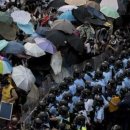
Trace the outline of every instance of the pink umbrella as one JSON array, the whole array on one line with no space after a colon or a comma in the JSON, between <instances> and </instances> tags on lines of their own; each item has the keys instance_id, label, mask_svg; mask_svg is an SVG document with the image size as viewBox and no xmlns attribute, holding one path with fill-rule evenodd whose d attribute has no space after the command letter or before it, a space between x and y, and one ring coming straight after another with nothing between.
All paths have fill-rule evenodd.
<instances>
[{"instance_id":1,"label":"pink umbrella","mask_svg":"<svg viewBox=\"0 0 130 130\"><path fill-rule=\"evenodd\" d=\"M55 46L54 46L52 42L51 42L45 38L42 38L38 37L34 39L37 45L46 52L50 53L51 54L57 53L55 52L57 51Z\"/></svg>"}]
</instances>

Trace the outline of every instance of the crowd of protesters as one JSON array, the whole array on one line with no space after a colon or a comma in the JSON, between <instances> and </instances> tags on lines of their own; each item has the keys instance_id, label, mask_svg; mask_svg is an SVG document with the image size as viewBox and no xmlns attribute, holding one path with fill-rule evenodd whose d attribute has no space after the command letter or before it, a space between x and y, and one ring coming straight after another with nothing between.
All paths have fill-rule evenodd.
<instances>
[{"instance_id":1,"label":"crowd of protesters","mask_svg":"<svg viewBox=\"0 0 130 130\"><path fill-rule=\"evenodd\" d=\"M38 105L35 109L31 116L31 122L30 126L27 130L69 130L129 130L130 126L129 121L130 123L130 49L129 30L122 27L121 29L116 29L114 33L110 33L106 28L98 29L97 28L96 33L93 28L89 27L90 32L84 28L91 25L79 27L74 33L81 38L84 43L84 48L86 53L86 57L90 60L94 57L94 64L90 62L85 62L84 67L74 68L73 76L65 77L62 82L50 88L49 91L43 100L39 101ZM0 99L5 102L14 103L14 109L12 119L10 122L4 122L7 126L3 126L1 119L0 122L0 127L2 125L1 129L5 127L4 129L11 130L21 130L22 124L19 119L21 115L21 105L25 103L27 94L23 91L17 89L15 84L11 79L10 75L0 75L1 88L1 92ZM27 2L22 4L17 0L14 2L8 2L7 5L2 6L0 10L10 13L18 9L22 9L31 13L32 17L31 21L34 25L35 29L39 26L50 26L57 17L58 13L55 8L51 9L46 8L49 1L39 1ZM18 31L16 40L24 44L27 37L22 31ZM21 59L12 59L12 64L17 65L21 64ZM102 60L101 64L98 56L102 56Z\"/></svg>"}]
</instances>

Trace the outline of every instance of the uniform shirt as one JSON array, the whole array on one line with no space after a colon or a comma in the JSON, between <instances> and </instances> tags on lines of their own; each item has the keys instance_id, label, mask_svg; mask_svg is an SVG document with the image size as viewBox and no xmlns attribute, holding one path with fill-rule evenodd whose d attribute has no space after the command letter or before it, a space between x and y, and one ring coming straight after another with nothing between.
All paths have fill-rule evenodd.
<instances>
[{"instance_id":1,"label":"uniform shirt","mask_svg":"<svg viewBox=\"0 0 130 130\"><path fill-rule=\"evenodd\" d=\"M72 95L75 95L76 91L76 86L77 85L73 84L69 86L69 90Z\"/></svg>"},{"instance_id":2,"label":"uniform shirt","mask_svg":"<svg viewBox=\"0 0 130 130\"><path fill-rule=\"evenodd\" d=\"M102 107L97 107L95 112L94 121L97 122L102 123L102 122L104 119L104 106Z\"/></svg>"},{"instance_id":3,"label":"uniform shirt","mask_svg":"<svg viewBox=\"0 0 130 130\"><path fill-rule=\"evenodd\" d=\"M111 79L112 79L112 72L110 71L108 72L103 72L104 79L107 86L108 81Z\"/></svg>"},{"instance_id":4,"label":"uniform shirt","mask_svg":"<svg viewBox=\"0 0 130 130\"><path fill-rule=\"evenodd\" d=\"M119 74L123 74L123 69L119 69L115 74L115 80L116 78L117 77L121 75Z\"/></svg>"},{"instance_id":5,"label":"uniform shirt","mask_svg":"<svg viewBox=\"0 0 130 130\"><path fill-rule=\"evenodd\" d=\"M71 113L73 113L74 106L73 103L68 103L69 111Z\"/></svg>"},{"instance_id":6,"label":"uniform shirt","mask_svg":"<svg viewBox=\"0 0 130 130\"><path fill-rule=\"evenodd\" d=\"M94 76L94 70L93 72L89 72L84 75L84 79L87 81L92 81L92 80Z\"/></svg>"},{"instance_id":7,"label":"uniform shirt","mask_svg":"<svg viewBox=\"0 0 130 130\"><path fill-rule=\"evenodd\" d=\"M75 85L77 86L81 86L85 87L85 83L84 83L83 79L76 79L74 82Z\"/></svg>"},{"instance_id":8,"label":"uniform shirt","mask_svg":"<svg viewBox=\"0 0 130 130\"><path fill-rule=\"evenodd\" d=\"M117 85L116 88L116 94L120 94L120 90L123 88L125 88L125 85L123 81L121 85Z\"/></svg>"},{"instance_id":9,"label":"uniform shirt","mask_svg":"<svg viewBox=\"0 0 130 130\"><path fill-rule=\"evenodd\" d=\"M125 86L125 87L130 88L130 78L126 77L123 82Z\"/></svg>"},{"instance_id":10,"label":"uniform shirt","mask_svg":"<svg viewBox=\"0 0 130 130\"><path fill-rule=\"evenodd\" d=\"M96 80L91 82L90 84L91 86L95 86L100 85L102 88L102 93L105 93L105 85L106 87L105 80L103 79L99 79L101 80Z\"/></svg>"},{"instance_id":11,"label":"uniform shirt","mask_svg":"<svg viewBox=\"0 0 130 130\"><path fill-rule=\"evenodd\" d=\"M127 66L128 58L127 60L126 58L122 60L123 64L123 67L126 68Z\"/></svg>"},{"instance_id":12,"label":"uniform shirt","mask_svg":"<svg viewBox=\"0 0 130 130\"><path fill-rule=\"evenodd\" d=\"M92 99L88 99L85 103L85 109L88 114L90 112L93 111L93 104L94 100Z\"/></svg>"},{"instance_id":13,"label":"uniform shirt","mask_svg":"<svg viewBox=\"0 0 130 130\"><path fill-rule=\"evenodd\" d=\"M59 102L62 100L63 96L63 94L59 94L61 95L56 96L56 101Z\"/></svg>"},{"instance_id":14,"label":"uniform shirt","mask_svg":"<svg viewBox=\"0 0 130 130\"><path fill-rule=\"evenodd\" d=\"M80 100L80 96L73 96L72 99L74 105L78 103Z\"/></svg>"}]
</instances>

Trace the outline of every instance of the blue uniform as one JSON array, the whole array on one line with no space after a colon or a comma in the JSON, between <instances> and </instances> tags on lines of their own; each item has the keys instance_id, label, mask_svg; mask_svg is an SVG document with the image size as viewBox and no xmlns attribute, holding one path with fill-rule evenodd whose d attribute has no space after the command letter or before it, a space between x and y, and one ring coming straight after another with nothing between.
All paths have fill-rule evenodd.
<instances>
[{"instance_id":1,"label":"blue uniform","mask_svg":"<svg viewBox=\"0 0 130 130\"><path fill-rule=\"evenodd\" d=\"M76 86L77 85L73 84L69 86L69 90L72 95L75 95L76 91Z\"/></svg>"},{"instance_id":2,"label":"blue uniform","mask_svg":"<svg viewBox=\"0 0 130 130\"><path fill-rule=\"evenodd\" d=\"M110 71L108 72L103 72L104 79L105 81L106 86L108 82L108 81L112 79L112 72Z\"/></svg>"},{"instance_id":3,"label":"blue uniform","mask_svg":"<svg viewBox=\"0 0 130 130\"><path fill-rule=\"evenodd\" d=\"M90 85L93 86L95 86L100 85L102 88L102 93L105 93L105 85L106 87L105 80L103 79L98 80L92 81Z\"/></svg>"},{"instance_id":4,"label":"blue uniform","mask_svg":"<svg viewBox=\"0 0 130 130\"><path fill-rule=\"evenodd\" d=\"M59 102L62 100L63 96L63 94L59 94L61 95L56 96L56 101Z\"/></svg>"},{"instance_id":5,"label":"blue uniform","mask_svg":"<svg viewBox=\"0 0 130 130\"><path fill-rule=\"evenodd\" d=\"M92 81L92 80L94 76L94 72L95 74L94 70L93 72L89 72L84 75L84 79L87 81Z\"/></svg>"},{"instance_id":6,"label":"blue uniform","mask_svg":"<svg viewBox=\"0 0 130 130\"><path fill-rule=\"evenodd\" d=\"M73 96L72 99L74 105L78 103L80 100L80 96Z\"/></svg>"},{"instance_id":7,"label":"blue uniform","mask_svg":"<svg viewBox=\"0 0 130 130\"><path fill-rule=\"evenodd\" d=\"M75 85L77 86L81 86L85 87L85 83L84 83L83 79L76 79L74 82Z\"/></svg>"},{"instance_id":8,"label":"blue uniform","mask_svg":"<svg viewBox=\"0 0 130 130\"><path fill-rule=\"evenodd\" d=\"M123 69L119 69L115 74L115 80L117 76L118 77L119 77L121 73L122 75L123 73Z\"/></svg>"},{"instance_id":9,"label":"blue uniform","mask_svg":"<svg viewBox=\"0 0 130 130\"><path fill-rule=\"evenodd\" d=\"M123 88L125 88L125 85L123 81L121 85L117 85L116 88L116 94L119 94L120 96L120 90Z\"/></svg>"},{"instance_id":10,"label":"blue uniform","mask_svg":"<svg viewBox=\"0 0 130 130\"><path fill-rule=\"evenodd\" d=\"M130 78L126 77L123 82L125 86L125 87L130 88Z\"/></svg>"},{"instance_id":11,"label":"blue uniform","mask_svg":"<svg viewBox=\"0 0 130 130\"><path fill-rule=\"evenodd\" d=\"M49 111L51 115L57 115L58 113L57 109L56 109L55 105L51 104L49 107Z\"/></svg>"},{"instance_id":12,"label":"blue uniform","mask_svg":"<svg viewBox=\"0 0 130 130\"><path fill-rule=\"evenodd\" d=\"M128 58L127 60L126 58L122 60L123 64L123 67L126 68L127 66Z\"/></svg>"},{"instance_id":13,"label":"blue uniform","mask_svg":"<svg viewBox=\"0 0 130 130\"><path fill-rule=\"evenodd\" d=\"M73 103L68 103L69 111L71 113L73 113L74 106Z\"/></svg>"}]
</instances>

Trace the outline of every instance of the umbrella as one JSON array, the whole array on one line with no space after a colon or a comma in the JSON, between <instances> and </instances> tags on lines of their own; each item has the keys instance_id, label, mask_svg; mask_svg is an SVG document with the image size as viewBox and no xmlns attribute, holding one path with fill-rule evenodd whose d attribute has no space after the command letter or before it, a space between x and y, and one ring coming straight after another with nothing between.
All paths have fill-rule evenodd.
<instances>
[{"instance_id":1,"label":"umbrella","mask_svg":"<svg viewBox=\"0 0 130 130\"><path fill-rule=\"evenodd\" d=\"M11 25L13 21L9 14L6 12L4 12L0 11L0 22L5 23L10 25L10 23Z\"/></svg>"},{"instance_id":2,"label":"umbrella","mask_svg":"<svg viewBox=\"0 0 130 130\"><path fill-rule=\"evenodd\" d=\"M34 43L29 43L29 42L24 45L24 46L26 54L34 57L39 57L45 55L45 52L39 47L38 46L38 45Z\"/></svg>"},{"instance_id":3,"label":"umbrella","mask_svg":"<svg viewBox=\"0 0 130 130\"><path fill-rule=\"evenodd\" d=\"M93 16L102 20L106 20L106 19L103 13L99 11L92 7L88 6L87 8L89 13Z\"/></svg>"},{"instance_id":4,"label":"umbrella","mask_svg":"<svg viewBox=\"0 0 130 130\"><path fill-rule=\"evenodd\" d=\"M37 33L42 36L45 36L45 32L49 31L50 29L50 27L40 27L42 26L38 27L36 30L36 34Z\"/></svg>"},{"instance_id":5,"label":"umbrella","mask_svg":"<svg viewBox=\"0 0 130 130\"><path fill-rule=\"evenodd\" d=\"M59 19L71 21L76 21L75 17L73 16L72 11L67 11L63 13L57 18Z\"/></svg>"},{"instance_id":6,"label":"umbrella","mask_svg":"<svg viewBox=\"0 0 130 130\"><path fill-rule=\"evenodd\" d=\"M24 32L26 33L24 34L32 34L36 31L34 31L34 27L32 23L29 22L28 24L23 24L25 25L21 24L17 24L17 25L21 31L22 30Z\"/></svg>"},{"instance_id":7,"label":"umbrella","mask_svg":"<svg viewBox=\"0 0 130 130\"><path fill-rule=\"evenodd\" d=\"M67 42L66 37L66 35L65 34L61 32L56 30L54 30L46 32L46 38L49 40L58 48L62 46L66 46L66 40Z\"/></svg>"},{"instance_id":8,"label":"umbrella","mask_svg":"<svg viewBox=\"0 0 130 130\"><path fill-rule=\"evenodd\" d=\"M10 74L12 71L12 67L8 60L9 59L7 59L4 57L0 56L0 74Z\"/></svg>"},{"instance_id":9,"label":"umbrella","mask_svg":"<svg viewBox=\"0 0 130 130\"><path fill-rule=\"evenodd\" d=\"M89 0L65 0L66 3L70 5L74 5L78 6L86 4L86 2Z\"/></svg>"},{"instance_id":10,"label":"umbrella","mask_svg":"<svg viewBox=\"0 0 130 130\"><path fill-rule=\"evenodd\" d=\"M13 18L13 21L19 24L26 24L24 25L28 24L31 19L31 17L30 13L27 12L22 10L16 10L18 11L13 11L15 12L11 13L11 17Z\"/></svg>"},{"instance_id":11,"label":"umbrella","mask_svg":"<svg viewBox=\"0 0 130 130\"><path fill-rule=\"evenodd\" d=\"M118 12L114 9L110 7L105 6L101 8L101 12L108 17L113 18L115 19L119 17L119 16Z\"/></svg>"},{"instance_id":12,"label":"umbrella","mask_svg":"<svg viewBox=\"0 0 130 130\"><path fill-rule=\"evenodd\" d=\"M0 51L6 47L8 43L8 41L4 40L0 40Z\"/></svg>"},{"instance_id":13,"label":"umbrella","mask_svg":"<svg viewBox=\"0 0 130 130\"><path fill-rule=\"evenodd\" d=\"M51 64L50 64L53 70L55 75L59 74L61 72L62 64L62 58L60 50L59 52L56 52L56 53L52 55L51 62Z\"/></svg>"},{"instance_id":14,"label":"umbrella","mask_svg":"<svg viewBox=\"0 0 130 130\"><path fill-rule=\"evenodd\" d=\"M0 22L0 34L3 38L4 36L4 39L9 40L15 40L16 38L17 27L13 24L11 25Z\"/></svg>"},{"instance_id":15,"label":"umbrella","mask_svg":"<svg viewBox=\"0 0 130 130\"><path fill-rule=\"evenodd\" d=\"M94 21L95 23L97 19L98 20L105 20L105 18L103 14L99 11L98 11L95 9L91 7L86 7L82 6L77 9L72 10L72 13L77 20L83 23L87 22L86 21L90 22L90 23Z\"/></svg>"},{"instance_id":16,"label":"umbrella","mask_svg":"<svg viewBox=\"0 0 130 130\"><path fill-rule=\"evenodd\" d=\"M74 49L76 51L83 53L84 48L84 44L82 42L80 38L74 35L68 35L67 38L67 43L71 45Z\"/></svg>"},{"instance_id":17,"label":"umbrella","mask_svg":"<svg viewBox=\"0 0 130 130\"><path fill-rule=\"evenodd\" d=\"M112 8L116 10L118 9L118 1L116 0L102 0L100 4L101 8L102 7L106 6ZM121 1L123 0L119 0Z\"/></svg>"},{"instance_id":18,"label":"umbrella","mask_svg":"<svg viewBox=\"0 0 130 130\"><path fill-rule=\"evenodd\" d=\"M64 5L67 5L64 1L60 0L54 0L48 4L47 8L54 7L54 8L58 8Z\"/></svg>"},{"instance_id":19,"label":"umbrella","mask_svg":"<svg viewBox=\"0 0 130 130\"><path fill-rule=\"evenodd\" d=\"M100 10L100 4L94 1L87 1L86 6L89 6L95 8L96 10Z\"/></svg>"},{"instance_id":20,"label":"umbrella","mask_svg":"<svg viewBox=\"0 0 130 130\"><path fill-rule=\"evenodd\" d=\"M71 34L75 31L75 28L69 21L65 20L55 20L51 28L54 30L57 30L62 31L66 33Z\"/></svg>"},{"instance_id":21,"label":"umbrella","mask_svg":"<svg viewBox=\"0 0 130 130\"><path fill-rule=\"evenodd\" d=\"M57 10L60 12L62 12L71 11L73 9L77 9L78 7L74 5L65 5L61 7Z\"/></svg>"},{"instance_id":22,"label":"umbrella","mask_svg":"<svg viewBox=\"0 0 130 130\"><path fill-rule=\"evenodd\" d=\"M12 78L14 81L17 87L21 89L26 91L27 93L30 89L31 91L31 89L35 82L35 78L30 69L27 68L21 65L15 67L13 67Z\"/></svg>"},{"instance_id":23,"label":"umbrella","mask_svg":"<svg viewBox=\"0 0 130 130\"><path fill-rule=\"evenodd\" d=\"M28 95L27 96L27 103L25 104L29 104L28 105L33 103L37 103L39 99L40 94L39 96L39 90L37 86L35 85L33 85Z\"/></svg>"},{"instance_id":24,"label":"umbrella","mask_svg":"<svg viewBox=\"0 0 130 130\"><path fill-rule=\"evenodd\" d=\"M12 42L9 42L7 46L4 48L2 52L6 53L7 54L16 54L14 55L19 54L23 54L25 51L24 46L22 44L15 41L10 41Z\"/></svg>"},{"instance_id":25,"label":"umbrella","mask_svg":"<svg viewBox=\"0 0 130 130\"><path fill-rule=\"evenodd\" d=\"M38 46L43 50L46 52L51 53L49 54L54 54L56 51L56 47L53 45L54 44L45 38L42 38L38 37L34 39L36 40L35 41Z\"/></svg>"}]
</instances>

